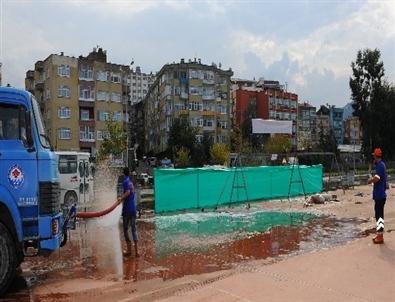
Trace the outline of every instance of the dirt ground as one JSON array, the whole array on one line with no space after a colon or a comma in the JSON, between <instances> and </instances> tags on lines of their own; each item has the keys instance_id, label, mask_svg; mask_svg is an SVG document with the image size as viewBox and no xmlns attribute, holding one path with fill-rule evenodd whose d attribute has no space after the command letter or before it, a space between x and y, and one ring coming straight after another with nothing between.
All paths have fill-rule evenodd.
<instances>
[{"instance_id":1,"label":"dirt ground","mask_svg":"<svg viewBox=\"0 0 395 302\"><path fill-rule=\"evenodd\" d=\"M245 236L222 242L222 235L213 238L221 243L212 246L207 242L211 237L195 238L199 245L208 247L196 250L186 239L185 244L162 248L160 240L168 235L158 232L153 224L143 220L138 223L142 257L123 258L121 254L122 240L120 227L110 227L120 216L119 210L99 223L81 224L78 233L73 234L68 248L47 259L32 259L24 263L22 273L7 296L2 301L117 301L121 302L134 301L345 301L391 301L395 294L395 188L389 190L385 212L385 244L377 246L371 242L375 226L371 186L358 186L351 190L328 192L337 195L337 201L305 207L303 198L290 201L277 201L254 203L253 207L271 211L293 211L317 214L319 218L300 226L280 226L263 233L249 233Z\"/></svg>"}]
</instances>

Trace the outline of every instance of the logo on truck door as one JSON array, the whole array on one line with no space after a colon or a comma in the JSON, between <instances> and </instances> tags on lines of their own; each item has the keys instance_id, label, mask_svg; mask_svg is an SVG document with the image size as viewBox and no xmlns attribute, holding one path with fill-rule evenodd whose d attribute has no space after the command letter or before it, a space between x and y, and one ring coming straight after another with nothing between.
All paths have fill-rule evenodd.
<instances>
[{"instance_id":1,"label":"logo on truck door","mask_svg":"<svg viewBox=\"0 0 395 302\"><path fill-rule=\"evenodd\" d=\"M9 170L8 175L8 179L10 184L14 189L18 189L19 188L23 185L24 181L24 174L22 170L18 165L13 165Z\"/></svg>"}]
</instances>

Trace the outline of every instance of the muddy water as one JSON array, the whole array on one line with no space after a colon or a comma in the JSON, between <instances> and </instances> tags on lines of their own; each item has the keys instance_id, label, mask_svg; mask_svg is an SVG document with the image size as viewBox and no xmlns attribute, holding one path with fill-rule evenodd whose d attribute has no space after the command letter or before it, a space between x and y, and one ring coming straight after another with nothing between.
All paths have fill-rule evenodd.
<instances>
[{"instance_id":1,"label":"muddy water","mask_svg":"<svg viewBox=\"0 0 395 302\"><path fill-rule=\"evenodd\" d=\"M341 244L358 236L356 225L361 222L353 220L339 220L329 217L317 217L311 214L302 213L267 211L260 209L252 209L236 208L229 212L213 213L193 213L153 217L138 220L140 258L123 259L122 254L122 227L117 223L120 213L116 212L106 220L99 219L79 222L77 229L71 233L70 243L47 258L37 257L28 259L23 265L23 272L17 279L6 299L28 301L33 297L36 302L40 300L37 291L44 287L50 287L53 282L72 280L99 280L105 282L128 280L136 281L153 279L172 280L186 275L207 273L237 267L251 260L272 258L277 260L280 255L294 254Z\"/></svg>"}]
</instances>

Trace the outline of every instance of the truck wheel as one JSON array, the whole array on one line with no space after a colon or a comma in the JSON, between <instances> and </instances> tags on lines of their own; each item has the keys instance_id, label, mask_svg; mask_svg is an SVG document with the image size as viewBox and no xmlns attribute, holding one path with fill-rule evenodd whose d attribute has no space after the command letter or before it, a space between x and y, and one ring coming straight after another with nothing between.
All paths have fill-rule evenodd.
<instances>
[{"instance_id":1,"label":"truck wheel","mask_svg":"<svg viewBox=\"0 0 395 302\"><path fill-rule=\"evenodd\" d=\"M78 198L76 193L74 191L70 191L68 192L67 192L64 198L64 206L65 204L68 208L69 207L75 203L79 202L78 201Z\"/></svg>"},{"instance_id":2,"label":"truck wheel","mask_svg":"<svg viewBox=\"0 0 395 302\"><path fill-rule=\"evenodd\" d=\"M7 289L14 278L16 269L17 261L15 244L12 239L11 235L6 227L0 222L0 298L4 294Z\"/></svg>"}]
</instances>

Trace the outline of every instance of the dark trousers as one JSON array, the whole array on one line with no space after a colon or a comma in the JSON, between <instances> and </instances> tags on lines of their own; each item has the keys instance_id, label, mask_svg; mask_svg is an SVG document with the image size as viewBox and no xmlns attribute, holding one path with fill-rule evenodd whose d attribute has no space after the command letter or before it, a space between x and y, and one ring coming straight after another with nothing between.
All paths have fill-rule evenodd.
<instances>
[{"instance_id":1,"label":"dark trousers","mask_svg":"<svg viewBox=\"0 0 395 302\"><path fill-rule=\"evenodd\" d=\"M138 238L136 224L136 213L132 214L123 213L123 225L124 237L126 242L131 242L128 234L129 226L131 227L131 230L133 241L136 242L138 241Z\"/></svg>"},{"instance_id":2,"label":"dark trousers","mask_svg":"<svg viewBox=\"0 0 395 302\"><path fill-rule=\"evenodd\" d=\"M383 232L384 230L384 207L386 200L386 198L382 198L384 199L376 199L375 202L375 215L377 227L376 230L379 232Z\"/></svg>"}]
</instances>

